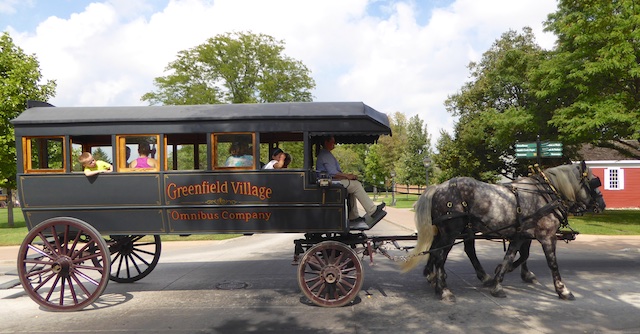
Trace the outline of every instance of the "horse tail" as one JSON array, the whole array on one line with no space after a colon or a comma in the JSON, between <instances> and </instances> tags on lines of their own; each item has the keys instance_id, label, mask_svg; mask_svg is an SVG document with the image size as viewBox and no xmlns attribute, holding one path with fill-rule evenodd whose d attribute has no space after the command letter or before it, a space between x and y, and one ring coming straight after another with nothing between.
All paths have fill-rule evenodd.
<instances>
[{"instance_id":1,"label":"horse tail","mask_svg":"<svg viewBox=\"0 0 640 334\"><path fill-rule=\"evenodd\" d=\"M412 269L422 261L427 261L429 257L429 252L423 257L419 256L430 249L436 232L436 227L432 225L432 216L431 212L432 208L432 199L437 188L437 186L429 186L414 205L415 217L415 222L418 234L417 245L408 255L408 260L400 265L402 272L406 272Z\"/></svg>"}]
</instances>

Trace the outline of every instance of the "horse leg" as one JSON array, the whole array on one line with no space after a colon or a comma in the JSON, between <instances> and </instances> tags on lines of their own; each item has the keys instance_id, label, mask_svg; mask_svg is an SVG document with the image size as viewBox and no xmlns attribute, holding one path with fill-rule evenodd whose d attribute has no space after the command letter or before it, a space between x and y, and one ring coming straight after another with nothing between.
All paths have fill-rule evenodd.
<instances>
[{"instance_id":1,"label":"horse leg","mask_svg":"<svg viewBox=\"0 0 640 334\"><path fill-rule=\"evenodd\" d=\"M502 298L506 298L506 293L505 293L501 284L504 278L505 273L512 267L513 262L516 253L521 247L523 240L516 239L510 241L509 246L501 264L498 265L495 270L494 283L493 287L490 292L492 296Z\"/></svg>"},{"instance_id":2,"label":"horse leg","mask_svg":"<svg viewBox=\"0 0 640 334\"><path fill-rule=\"evenodd\" d=\"M431 255L430 255L426 264L423 270L423 275L427 280L429 284L433 287L435 287L436 281L435 279L436 273L434 268L435 264L434 256L432 255L437 251L432 251ZM440 234L437 235L435 235L430 250L438 249L442 246Z\"/></svg>"},{"instance_id":3,"label":"horse leg","mask_svg":"<svg viewBox=\"0 0 640 334\"><path fill-rule=\"evenodd\" d=\"M551 271L555 289L560 299L567 300L574 300L575 298L571 291L565 286L561 279L557 262L556 251L556 241L555 235L538 239L542 245L543 250L549 267Z\"/></svg>"},{"instance_id":4,"label":"horse leg","mask_svg":"<svg viewBox=\"0 0 640 334\"><path fill-rule=\"evenodd\" d=\"M529 270L527 264L527 260L530 254L530 249L532 240L528 239L523 242L519 250L520 256L514 263L512 267L514 269L521 265L521 270L520 275L522 280L527 283L537 283L537 279L534 273Z\"/></svg>"},{"instance_id":5,"label":"horse leg","mask_svg":"<svg viewBox=\"0 0 640 334\"><path fill-rule=\"evenodd\" d=\"M464 249L471 263L475 270L478 279L482 282L484 287L493 286L493 278L486 273L479 261L476 254L475 247L475 239L469 238L464 240Z\"/></svg>"},{"instance_id":6,"label":"horse leg","mask_svg":"<svg viewBox=\"0 0 640 334\"><path fill-rule=\"evenodd\" d=\"M431 286L435 287L435 279L434 260L434 256L430 256L424 268L423 273L423 274Z\"/></svg>"},{"instance_id":7,"label":"horse leg","mask_svg":"<svg viewBox=\"0 0 640 334\"><path fill-rule=\"evenodd\" d=\"M440 240L444 243L448 244L450 246L438 250L433 252L431 255L434 259L433 263L434 267L434 279L435 293L439 296L442 301L451 303L455 302L455 296L448 288L446 282L446 278L447 276L444 267L448 254L451 249L455 239L447 240L448 238L441 237Z\"/></svg>"}]
</instances>

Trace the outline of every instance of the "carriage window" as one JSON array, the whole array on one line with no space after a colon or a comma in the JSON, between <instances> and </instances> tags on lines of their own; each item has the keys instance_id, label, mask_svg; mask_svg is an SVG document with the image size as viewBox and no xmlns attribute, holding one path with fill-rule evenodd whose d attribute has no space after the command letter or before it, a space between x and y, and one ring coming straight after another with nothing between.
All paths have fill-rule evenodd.
<instances>
[{"instance_id":1,"label":"carriage window","mask_svg":"<svg viewBox=\"0 0 640 334\"><path fill-rule=\"evenodd\" d=\"M110 135L91 135L87 136L71 136L71 157L72 171L77 172L81 172L84 168L78 159L83 152L90 152L94 159L104 161L112 164L114 160L112 156L112 143Z\"/></svg>"},{"instance_id":2,"label":"carriage window","mask_svg":"<svg viewBox=\"0 0 640 334\"><path fill-rule=\"evenodd\" d=\"M65 168L65 152L64 137L23 137L24 170L27 172L64 172Z\"/></svg>"},{"instance_id":3,"label":"carriage window","mask_svg":"<svg viewBox=\"0 0 640 334\"><path fill-rule=\"evenodd\" d=\"M606 190L624 190L624 169L618 168L606 168L604 172L605 180L604 185Z\"/></svg>"},{"instance_id":4,"label":"carriage window","mask_svg":"<svg viewBox=\"0 0 640 334\"><path fill-rule=\"evenodd\" d=\"M206 134L171 134L165 135L165 170L206 170L207 166L207 151Z\"/></svg>"},{"instance_id":5,"label":"carriage window","mask_svg":"<svg viewBox=\"0 0 640 334\"><path fill-rule=\"evenodd\" d=\"M117 136L117 171L132 171L136 172L151 171L155 171L159 170L159 164L157 158L157 150L159 139L159 135L128 135L124 136Z\"/></svg>"},{"instance_id":6,"label":"carriage window","mask_svg":"<svg viewBox=\"0 0 640 334\"><path fill-rule=\"evenodd\" d=\"M218 169L223 168L246 169L254 169L254 152L253 150L255 137L253 133L232 133L230 134L214 134L213 137L213 152L212 152L214 168Z\"/></svg>"},{"instance_id":7,"label":"carriage window","mask_svg":"<svg viewBox=\"0 0 640 334\"><path fill-rule=\"evenodd\" d=\"M286 168L293 169L301 169L304 165L304 148L303 133L286 132L288 133L261 133L260 136L261 143L260 144L260 151L261 163L268 163L271 159L270 154L276 146L281 149L286 153L289 154L292 158Z\"/></svg>"}]
</instances>

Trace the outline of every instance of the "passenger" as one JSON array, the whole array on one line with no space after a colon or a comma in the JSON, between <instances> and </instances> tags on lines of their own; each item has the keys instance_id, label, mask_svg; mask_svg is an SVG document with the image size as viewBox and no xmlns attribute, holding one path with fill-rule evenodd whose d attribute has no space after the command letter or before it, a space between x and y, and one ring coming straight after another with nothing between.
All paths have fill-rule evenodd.
<instances>
[{"instance_id":1,"label":"passenger","mask_svg":"<svg viewBox=\"0 0 640 334\"><path fill-rule=\"evenodd\" d=\"M272 160L267 163L263 168L264 169L279 169L284 168L286 155L280 148L275 148L272 152L271 156Z\"/></svg>"},{"instance_id":2,"label":"passenger","mask_svg":"<svg viewBox=\"0 0 640 334\"><path fill-rule=\"evenodd\" d=\"M288 166L291 162L292 161L292 157L289 153L285 153L285 158L283 168L288 168Z\"/></svg>"},{"instance_id":3,"label":"passenger","mask_svg":"<svg viewBox=\"0 0 640 334\"><path fill-rule=\"evenodd\" d=\"M253 167L253 156L250 154L252 153L247 143L235 142L229 147L229 151L230 155L225 162L225 166L230 167Z\"/></svg>"},{"instance_id":4,"label":"passenger","mask_svg":"<svg viewBox=\"0 0 640 334\"><path fill-rule=\"evenodd\" d=\"M131 154L131 149L127 146L126 145L126 149L125 152L126 150L125 166L128 166L129 165L129 161Z\"/></svg>"},{"instance_id":5,"label":"passenger","mask_svg":"<svg viewBox=\"0 0 640 334\"><path fill-rule=\"evenodd\" d=\"M148 157L151 151L149 144L145 143L141 143L143 144L139 144L138 152L139 156L137 159L132 161L129 165L130 168L155 168L157 165L156 159Z\"/></svg>"},{"instance_id":6,"label":"passenger","mask_svg":"<svg viewBox=\"0 0 640 334\"><path fill-rule=\"evenodd\" d=\"M91 176L96 175L100 173L109 173L113 171L112 165L104 161L100 160L95 160L90 152L83 152L78 159L84 168L84 174L87 176Z\"/></svg>"},{"instance_id":7,"label":"passenger","mask_svg":"<svg viewBox=\"0 0 640 334\"><path fill-rule=\"evenodd\" d=\"M353 174L343 173L337 160L331 152L335 146L335 138L332 136L322 138L322 149L318 152L317 157L316 169L319 172L328 174L333 179L339 181L346 189L350 197L351 206L349 209L349 224L352 229L369 229L369 224L367 226L365 217L360 217L354 198L362 205L368 215L371 219L370 225L379 222L387 213L382 209L386 206L384 202L376 206L374 202L368 196L361 183L357 180L357 176Z\"/></svg>"}]
</instances>

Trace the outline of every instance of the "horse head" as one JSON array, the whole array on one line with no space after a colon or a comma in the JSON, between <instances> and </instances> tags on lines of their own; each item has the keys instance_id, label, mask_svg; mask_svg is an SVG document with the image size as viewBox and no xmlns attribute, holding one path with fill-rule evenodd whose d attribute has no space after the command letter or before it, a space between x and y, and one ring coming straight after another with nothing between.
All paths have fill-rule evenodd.
<instances>
[{"instance_id":1,"label":"horse head","mask_svg":"<svg viewBox=\"0 0 640 334\"><path fill-rule=\"evenodd\" d=\"M585 161L581 161L580 166L580 185L579 196L582 198L587 198L587 203L584 209L589 212L600 213L605 209L606 205L601 192L598 188L602 185L599 177L593 175L591 169L587 167Z\"/></svg>"},{"instance_id":2,"label":"horse head","mask_svg":"<svg viewBox=\"0 0 640 334\"><path fill-rule=\"evenodd\" d=\"M546 171L549 176L550 182L561 196L568 206L568 211L575 214L580 214L586 212L591 212L598 213L605 209L605 203L599 188L601 185L600 179L593 174L584 161L579 165L565 165L551 168Z\"/></svg>"}]
</instances>

